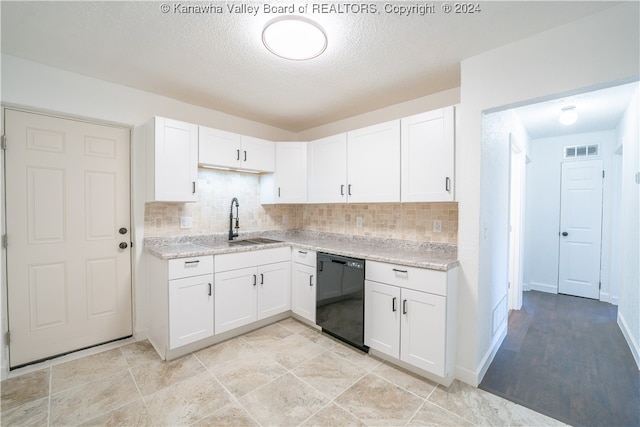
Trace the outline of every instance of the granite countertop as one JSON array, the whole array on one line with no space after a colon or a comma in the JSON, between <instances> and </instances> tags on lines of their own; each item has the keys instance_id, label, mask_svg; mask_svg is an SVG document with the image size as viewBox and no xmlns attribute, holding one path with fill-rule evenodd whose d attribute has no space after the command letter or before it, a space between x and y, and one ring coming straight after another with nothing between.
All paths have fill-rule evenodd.
<instances>
[{"instance_id":1,"label":"granite countertop","mask_svg":"<svg viewBox=\"0 0 640 427\"><path fill-rule=\"evenodd\" d=\"M163 259L169 259L198 256L227 254L272 248L293 246L297 248L365 259L372 261L379 261L435 270L446 271L458 265L456 246L450 244L419 242L392 239L370 238L357 236L296 230L281 232L270 232L241 234L239 239L262 237L278 240L281 242L259 245L243 246L229 244L226 234L199 235L164 238L145 238L145 248L148 253Z\"/></svg>"}]
</instances>

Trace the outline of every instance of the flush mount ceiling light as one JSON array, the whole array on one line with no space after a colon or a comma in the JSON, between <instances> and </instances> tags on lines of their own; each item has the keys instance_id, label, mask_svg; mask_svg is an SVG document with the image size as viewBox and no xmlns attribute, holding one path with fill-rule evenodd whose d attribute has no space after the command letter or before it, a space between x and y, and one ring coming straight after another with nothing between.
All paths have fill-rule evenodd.
<instances>
[{"instance_id":1,"label":"flush mount ceiling light","mask_svg":"<svg viewBox=\"0 0 640 427\"><path fill-rule=\"evenodd\" d=\"M561 124L566 125L570 125L576 122L577 118L577 113L575 109L577 107L573 106L569 106L562 108L562 112L559 117L559 120Z\"/></svg>"},{"instance_id":2,"label":"flush mount ceiling light","mask_svg":"<svg viewBox=\"0 0 640 427\"><path fill-rule=\"evenodd\" d=\"M276 18L268 22L263 31L262 36L262 40L266 48L276 55L289 60L306 60L314 58L323 53L327 46L327 38L325 33L321 26L312 20L301 16L288 15Z\"/></svg>"}]
</instances>

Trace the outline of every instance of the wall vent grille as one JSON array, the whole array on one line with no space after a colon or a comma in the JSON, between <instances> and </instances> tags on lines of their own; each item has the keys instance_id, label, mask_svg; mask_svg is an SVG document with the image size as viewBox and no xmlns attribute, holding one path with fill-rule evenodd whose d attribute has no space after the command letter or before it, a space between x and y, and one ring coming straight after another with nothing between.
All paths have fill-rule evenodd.
<instances>
[{"instance_id":1,"label":"wall vent grille","mask_svg":"<svg viewBox=\"0 0 640 427\"><path fill-rule=\"evenodd\" d=\"M593 144L591 145L570 146L564 147L564 159L576 158L589 157L594 157L599 155L599 144Z\"/></svg>"}]
</instances>

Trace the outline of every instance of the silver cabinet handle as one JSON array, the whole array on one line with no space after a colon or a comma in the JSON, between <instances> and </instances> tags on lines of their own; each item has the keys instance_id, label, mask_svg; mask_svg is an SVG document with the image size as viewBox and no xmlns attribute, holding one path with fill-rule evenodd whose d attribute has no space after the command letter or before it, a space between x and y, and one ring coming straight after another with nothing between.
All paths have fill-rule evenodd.
<instances>
[{"instance_id":1,"label":"silver cabinet handle","mask_svg":"<svg viewBox=\"0 0 640 427\"><path fill-rule=\"evenodd\" d=\"M257 277L254 273L253 278L253 286L256 286L257 284Z\"/></svg>"},{"instance_id":2,"label":"silver cabinet handle","mask_svg":"<svg viewBox=\"0 0 640 427\"><path fill-rule=\"evenodd\" d=\"M396 307L397 298L395 297L393 297L392 302L392 311L395 312L397 311L397 305Z\"/></svg>"},{"instance_id":3,"label":"silver cabinet handle","mask_svg":"<svg viewBox=\"0 0 640 427\"><path fill-rule=\"evenodd\" d=\"M310 277L309 286L312 287L313 285L313 275L310 275Z\"/></svg>"},{"instance_id":4,"label":"silver cabinet handle","mask_svg":"<svg viewBox=\"0 0 640 427\"><path fill-rule=\"evenodd\" d=\"M240 151L241 150L237 149L237 161L241 160L240 159Z\"/></svg>"},{"instance_id":5,"label":"silver cabinet handle","mask_svg":"<svg viewBox=\"0 0 640 427\"><path fill-rule=\"evenodd\" d=\"M450 192L451 188L451 181L450 177L446 177L445 186L446 191L449 192Z\"/></svg>"},{"instance_id":6,"label":"silver cabinet handle","mask_svg":"<svg viewBox=\"0 0 640 427\"><path fill-rule=\"evenodd\" d=\"M341 189L340 190L341 196L344 196L344 185L341 185Z\"/></svg>"},{"instance_id":7,"label":"silver cabinet handle","mask_svg":"<svg viewBox=\"0 0 640 427\"><path fill-rule=\"evenodd\" d=\"M351 192L351 183L350 185L349 183L348 188L347 194L350 196L352 195Z\"/></svg>"},{"instance_id":8,"label":"silver cabinet handle","mask_svg":"<svg viewBox=\"0 0 640 427\"><path fill-rule=\"evenodd\" d=\"M305 251L298 251L299 255L300 254L306 255L308 253Z\"/></svg>"},{"instance_id":9,"label":"silver cabinet handle","mask_svg":"<svg viewBox=\"0 0 640 427\"><path fill-rule=\"evenodd\" d=\"M210 283L208 283L208 296L212 296L212 284Z\"/></svg>"},{"instance_id":10,"label":"silver cabinet handle","mask_svg":"<svg viewBox=\"0 0 640 427\"><path fill-rule=\"evenodd\" d=\"M195 260L191 261L185 261L185 266L196 265L201 261L199 260Z\"/></svg>"},{"instance_id":11,"label":"silver cabinet handle","mask_svg":"<svg viewBox=\"0 0 640 427\"><path fill-rule=\"evenodd\" d=\"M403 314L407 315L407 300L405 300L407 299L403 300Z\"/></svg>"},{"instance_id":12,"label":"silver cabinet handle","mask_svg":"<svg viewBox=\"0 0 640 427\"><path fill-rule=\"evenodd\" d=\"M395 268L391 270L397 273L409 274L407 270L403 270L397 269L396 270Z\"/></svg>"},{"instance_id":13,"label":"silver cabinet handle","mask_svg":"<svg viewBox=\"0 0 640 427\"><path fill-rule=\"evenodd\" d=\"M261 276L261 280L260 284L263 285L264 283L264 274L261 273L260 276Z\"/></svg>"}]
</instances>

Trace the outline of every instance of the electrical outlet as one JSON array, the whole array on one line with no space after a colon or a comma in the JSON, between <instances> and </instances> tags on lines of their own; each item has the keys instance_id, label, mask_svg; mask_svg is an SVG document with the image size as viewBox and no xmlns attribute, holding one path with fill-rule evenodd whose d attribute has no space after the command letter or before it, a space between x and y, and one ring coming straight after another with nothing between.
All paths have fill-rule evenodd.
<instances>
[{"instance_id":1,"label":"electrical outlet","mask_svg":"<svg viewBox=\"0 0 640 427\"><path fill-rule=\"evenodd\" d=\"M180 228L183 229L188 229L192 228L193 224L192 223L192 217L181 216L180 219Z\"/></svg>"},{"instance_id":2,"label":"electrical outlet","mask_svg":"<svg viewBox=\"0 0 640 427\"><path fill-rule=\"evenodd\" d=\"M433 223L433 232L437 233L441 233L442 231L442 220L434 220Z\"/></svg>"},{"instance_id":3,"label":"electrical outlet","mask_svg":"<svg viewBox=\"0 0 640 427\"><path fill-rule=\"evenodd\" d=\"M356 226L357 228L361 228L363 224L363 222L362 217L358 216L357 218L356 216Z\"/></svg>"}]
</instances>

